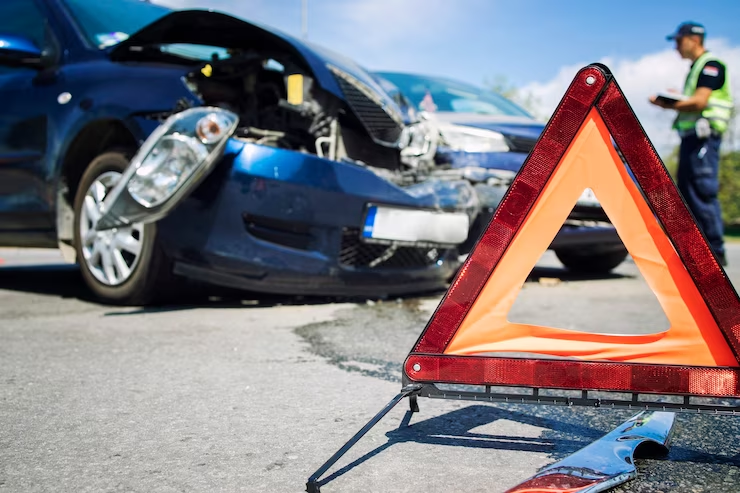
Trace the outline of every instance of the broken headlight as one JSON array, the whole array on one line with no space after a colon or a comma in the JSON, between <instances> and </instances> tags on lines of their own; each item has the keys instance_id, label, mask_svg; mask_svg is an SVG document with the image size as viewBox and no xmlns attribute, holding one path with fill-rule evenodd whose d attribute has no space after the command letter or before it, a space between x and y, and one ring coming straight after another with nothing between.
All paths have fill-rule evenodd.
<instances>
[{"instance_id":1,"label":"broken headlight","mask_svg":"<svg viewBox=\"0 0 740 493\"><path fill-rule=\"evenodd\" d=\"M422 121L406 126L402 132L398 144L400 149L401 161L410 167L417 168L426 163L433 163L433 159L437 149L438 141L438 135L426 121Z\"/></svg>"},{"instance_id":2,"label":"broken headlight","mask_svg":"<svg viewBox=\"0 0 740 493\"><path fill-rule=\"evenodd\" d=\"M227 141L235 130L239 119L237 115L224 109L212 107L199 107L186 110L171 116L151 134L134 157L119 181L103 201L102 216L97 225L97 229L107 229L131 224L137 222L152 222L164 216L208 174L222 154Z\"/></svg>"},{"instance_id":3,"label":"broken headlight","mask_svg":"<svg viewBox=\"0 0 740 493\"><path fill-rule=\"evenodd\" d=\"M187 180L199 163L204 162L208 154L206 147L195 138L178 134L164 136L154 147L138 168L127 185L128 191L135 200L144 207L151 208L161 204L174 194L179 185Z\"/></svg>"}]
</instances>

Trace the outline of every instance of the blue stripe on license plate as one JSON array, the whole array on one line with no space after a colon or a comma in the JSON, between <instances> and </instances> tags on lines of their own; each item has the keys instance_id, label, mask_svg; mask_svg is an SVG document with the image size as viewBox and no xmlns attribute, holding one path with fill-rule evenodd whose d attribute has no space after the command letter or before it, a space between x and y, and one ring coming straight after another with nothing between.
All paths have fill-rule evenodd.
<instances>
[{"instance_id":1,"label":"blue stripe on license plate","mask_svg":"<svg viewBox=\"0 0 740 493\"><path fill-rule=\"evenodd\" d=\"M374 229L374 225L375 219L377 212L377 206L371 206L368 210L363 230L362 235L367 238L371 238Z\"/></svg>"}]
</instances>

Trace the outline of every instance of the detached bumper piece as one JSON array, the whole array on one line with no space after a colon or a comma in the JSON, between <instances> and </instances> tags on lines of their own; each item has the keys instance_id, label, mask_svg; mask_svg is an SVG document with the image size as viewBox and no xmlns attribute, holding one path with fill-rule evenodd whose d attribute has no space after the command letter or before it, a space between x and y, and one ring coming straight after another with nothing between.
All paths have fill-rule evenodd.
<instances>
[{"instance_id":1,"label":"detached bumper piece","mask_svg":"<svg viewBox=\"0 0 740 493\"><path fill-rule=\"evenodd\" d=\"M544 492L586 492L591 493L605 491L633 479L638 475L634 462L636 449L644 444L650 443L656 445L660 452L667 454L675 414L670 412L645 411L636 415L602 438L560 461L547 467L528 480L510 489L505 493Z\"/></svg>"}]
</instances>

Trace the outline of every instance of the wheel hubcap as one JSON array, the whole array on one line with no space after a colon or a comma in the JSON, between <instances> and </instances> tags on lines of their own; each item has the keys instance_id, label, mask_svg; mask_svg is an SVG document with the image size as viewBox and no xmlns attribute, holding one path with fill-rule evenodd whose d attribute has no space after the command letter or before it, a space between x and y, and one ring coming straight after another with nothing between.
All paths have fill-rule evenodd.
<instances>
[{"instance_id":1,"label":"wheel hubcap","mask_svg":"<svg viewBox=\"0 0 740 493\"><path fill-rule=\"evenodd\" d=\"M101 208L104 199L107 194L121 177L121 173L110 171L99 176L91 185L86 193L83 206L80 213L80 236L83 258L88 269L99 282L109 286L120 285L130 278L139 261L144 233L143 224L135 224L131 226L100 231L95 231L95 226L102 215Z\"/></svg>"}]
</instances>

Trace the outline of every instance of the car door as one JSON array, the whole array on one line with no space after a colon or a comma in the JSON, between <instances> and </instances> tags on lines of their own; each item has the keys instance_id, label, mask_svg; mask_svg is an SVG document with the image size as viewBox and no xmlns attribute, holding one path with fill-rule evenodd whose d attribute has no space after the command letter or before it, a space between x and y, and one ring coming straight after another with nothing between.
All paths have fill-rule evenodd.
<instances>
[{"instance_id":1,"label":"car door","mask_svg":"<svg viewBox=\"0 0 740 493\"><path fill-rule=\"evenodd\" d=\"M53 203L55 198L48 186L49 179L45 162L49 141L49 113L57 102L56 77L53 69L40 70L36 68L0 66L0 245L11 246L55 246ZM58 44L49 24L44 5L34 0L0 0L0 34L22 36L32 41L38 47L52 52L58 50Z\"/></svg>"}]
</instances>

